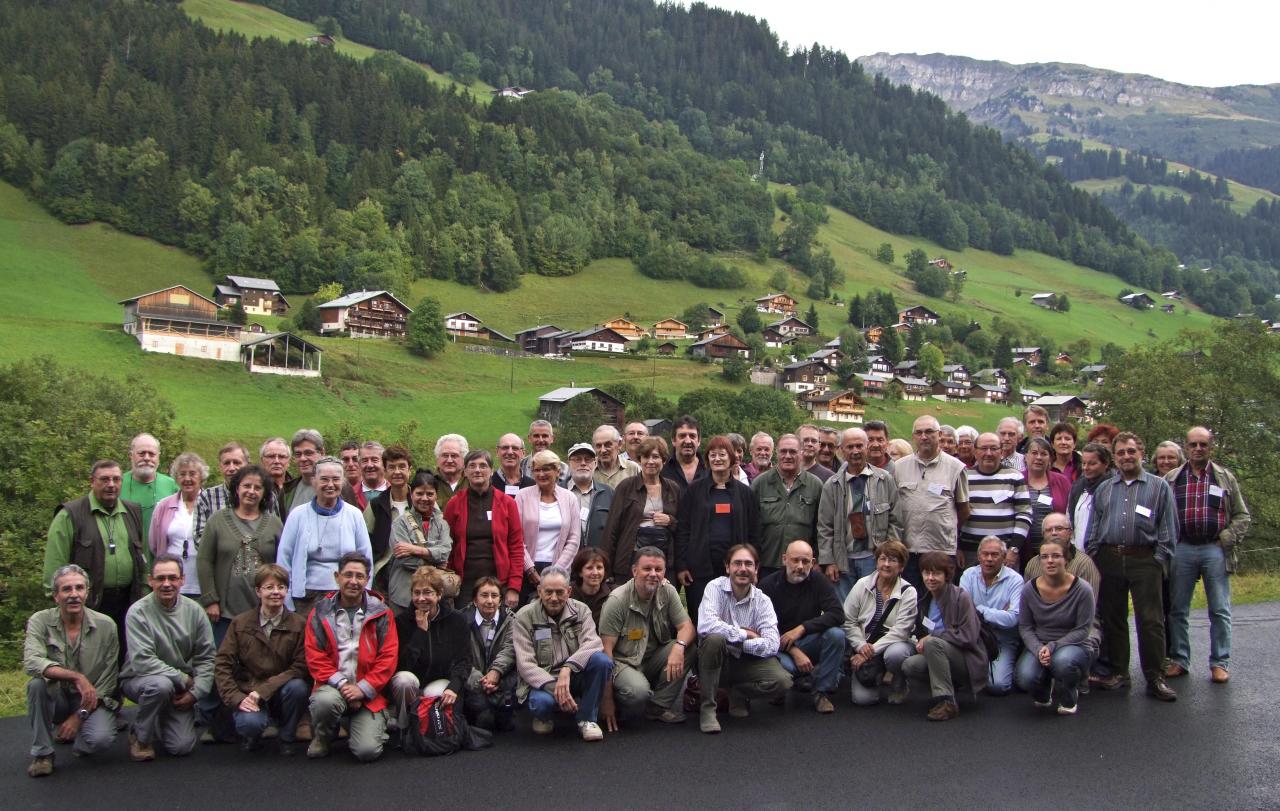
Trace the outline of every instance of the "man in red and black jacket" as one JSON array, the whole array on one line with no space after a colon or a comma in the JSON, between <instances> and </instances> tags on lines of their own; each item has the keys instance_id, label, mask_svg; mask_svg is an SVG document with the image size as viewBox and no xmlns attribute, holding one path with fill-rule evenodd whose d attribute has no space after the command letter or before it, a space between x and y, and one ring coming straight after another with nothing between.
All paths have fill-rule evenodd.
<instances>
[{"instance_id":1,"label":"man in red and black jacket","mask_svg":"<svg viewBox=\"0 0 1280 811\"><path fill-rule=\"evenodd\" d=\"M349 719L349 749L358 760L368 762L380 758L387 736L384 709L387 702L383 692L395 672L398 658L398 637L390 606L377 593L366 591L372 563L359 552L351 552L341 558L336 576L338 589L317 601L307 620L305 641L307 663L315 684L310 703L313 737L306 756L313 758L325 757L343 716Z\"/></svg>"}]
</instances>

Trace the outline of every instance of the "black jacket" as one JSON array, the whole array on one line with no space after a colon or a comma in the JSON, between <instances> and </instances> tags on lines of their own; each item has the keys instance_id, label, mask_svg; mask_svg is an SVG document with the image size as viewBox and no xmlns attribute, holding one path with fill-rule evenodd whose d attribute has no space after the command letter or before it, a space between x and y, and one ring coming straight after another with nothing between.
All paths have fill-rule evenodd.
<instances>
[{"instance_id":1,"label":"black jacket","mask_svg":"<svg viewBox=\"0 0 1280 811\"><path fill-rule=\"evenodd\" d=\"M408 671L417 676L422 687L437 679L448 679L450 689L459 696L463 695L472 667L471 635L466 617L442 602L436 617L430 624L428 632L420 629L416 622L414 609L408 610L396 620L399 648L397 671Z\"/></svg>"},{"instance_id":2,"label":"black jacket","mask_svg":"<svg viewBox=\"0 0 1280 811\"><path fill-rule=\"evenodd\" d=\"M759 587L772 601L778 621L779 633L785 633L797 626L803 626L806 635L820 634L831 628L841 627L844 621L844 611L833 584L815 565L807 580L798 584L788 582L785 569L770 574L759 583Z\"/></svg>"},{"instance_id":3,"label":"black jacket","mask_svg":"<svg viewBox=\"0 0 1280 811\"><path fill-rule=\"evenodd\" d=\"M691 485L686 481L682 468L674 454L668 458L659 475L674 482L682 493ZM694 478L694 483L709 476L709 470L700 454Z\"/></svg>"},{"instance_id":4,"label":"black jacket","mask_svg":"<svg viewBox=\"0 0 1280 811\"><path fill-rule=\"evenodd\" d=\"M711 561L708 528L711 512L711 492L715 480L708 474L695 479L681 495L675 541L675 572L689 570L697 581L705 581L724 573L723 561ZM731 477L726 486L729 492L731 508L731 531L730 544L756 543L759 535L758 505L751 488Z\"/></svg>"}]
</instances>

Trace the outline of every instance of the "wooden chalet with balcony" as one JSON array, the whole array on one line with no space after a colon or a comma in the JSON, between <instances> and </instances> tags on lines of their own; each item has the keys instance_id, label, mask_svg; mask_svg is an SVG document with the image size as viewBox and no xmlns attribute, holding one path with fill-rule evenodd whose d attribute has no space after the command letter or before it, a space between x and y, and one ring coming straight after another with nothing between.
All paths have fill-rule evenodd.
<instances>
[{"instance_id":1,"label":"wooden chalet with balcony","mask_svg":"<svg viewBox=\"0 0 1280 811\"><path fill-rule=\"evenodd\" d=\"M413 311L386 290L351 293L317 306L321 316L320 334L346 332L353 337L402 338L405 334L407 318Z\"/></svg>"},{"instance_id":2,"label":"wooden chalet with balcony","mask_svg":"<svg viewBox=\"0 0 1280 811\"><path fill-rule=\"evenodd\" d=\"M912 325L918 324L929 325L936 325L940 319L939 314L922 305L917 305L898 311L899 322Z\"/></svg>"},{"instance_id":3,"label":"wooden chalet with balcony","mask_svg":"<svg viewBox=\"0 0 1280 811\"><path fill-rule=\"evenodd\" d=\"M514 339L486 325L476 316L468 312L458 312L445 315L445 327L447 333L456 337L462 337L485 341L509 343L514 343Z\"/></svg>"},{"instance_id":4,"label":"wooden chalet with balcony","mask_svg":"<svg viewBox=\"0 0 1280 811\"><path fill-rule=\"evenodd\" d=\"M1073 421L1079 422L1084 420L1086 416L1087 405L1080 397L1072 395L1044 395L1031 403L1043 407L1048 413L1050 422Z\"/></svg>"},{"instance_id":5,"label":"wooden chalet with balcony","mask_svg":"<svg viewBox=\"0 0 1280 811\"><path fill-rule=\"evenodd\" d=\"M966 366L962 364L949 364L942 367L943 373L947 380L959 382L968 385L970 381L970 375Z\"/></svg>"},{"instance_id":6,"label":"wooden chalet with balcony","mask_svg":"<svg viewBox=\"0 0 1280 811\"><path fill-rule=\"evenodd\" d=\"M901 386L904 399L910 401L925 401L932 393L931 384L925 379L911 376L895 375L893 380Z\"/></svg>"},{"instance_id":7,"label":"wooden chalet with balcony","mask_svg":"<svg viewBox=\"0 0 1280 811\"><path fill-rule=\"evenodd\" d=\"M867 401L853 391L848 389L840 391L808 392L800 395L798 402L800 407L810 412L814 420L828 422L860 424L864 421Z\"/></svg>"},{"instance_id":8,"label":"wooden chalet with balcony","mask_svg":"<svg viewBox=\"0 0 1280 811\"><path fill-rule=\"evenodd\" d=\"M787 391L796 394L815 390L824 391L829 388L829 380L834 371L824 362L812 360L803 360L785 365L782 369L780 379L782 388Z\"/></svg>"},{"instance_id":9,"label":"wooden chalet with balcony","mask_svg":"<svg viewBox=\"0 0 1280 811\"><path fill-rule=\"evenodd\" d=\"M643 338L648 337L649 333L642 327L638 324L625 318L620 317L604 322L601 327L612 330L617 334L621 336L628 341L637 341Z\"/></svg>"},{"instance_id":10,"label":"wooden chalet with balcony","mask_svg":"<svg viewBox=\"0 0 1280 811\"><path fill-rule=\"evenodd\" d=\"M227 275L223 284L215 285L214 298L221 307L231 307L239 303L248 314L282 316L289 310L289 304L274 280L232 275Z\"/></svg>"},{"instance_id":11,"label":"wooden chalet with balcony","mask_svg":"<svg viewBox=\"0 0 1280 811\"><path fill-rule=\"evenodd\" d=\"M770 327L766 327L762 332L762 336L765 342L766 347L771 348L780 348L794 344L796 339L792 336L781 333Z\"/></svg>"},{"instance_id":12,"label":"wooden chalet with balcony","mask_svg":"<svg viewBox=\"0 0 1280 811\"><path fill-rule=\"evenodd\" d=\"M814 332L811 326L798 318L792 316L769 324L768 328L775 330L780 334L801 337L810 335Z\"/></svg>"},{"instance_id":13,"label":"wooden chalet with balcony","mask_svg":"<svg viewBox=\"0 0 1280 811\"><path fill-rule=\"evenodd\" d=\"M144 351L233 362L240 361L241 326L217 318L219 308L216 302L183 285L176 285L120 301L124 308L123 328L126 333L135 337Z\"/></svg>"},{"instance_id":14,"label":"wooden chalet with balcony","mask_svg":"<svg viewBox=\"0 0 1280 811\"><path fill-rule=\"evenodd\" d=\"M981 383L975 382L970 385L969 390L970 399L991 404L1004 404L1008 402L1008 391L1005 385L999 385L988 383Z\"/></svg>"},{"instance_id":15,"label":"wooden chalet with balcony","mask_svg":"<svg viewBox=\"0 0 1280 811\"><path fill-rule=\"evenodd\" d=\"M615 353L622 353L626 351L628 340L614 329L606 327L593 327L560 338L560 351L591 351Z\"/></svg>"},{"instance_id":16,"label":"wooden chalet with balcony","mask_svg":"<svg viewBox=\"0 0 1280 811\"><path fill-rule=\"evenodd\" d=\"M690 350L691 355L695 357L705 357L713 359L723 359L735 354L745 359L749 357L750 347L744 342L732 334L726 333L712 336L693 344Z\"/></svg>"},{"instance_id":17,"label":"wooden chalet with balcony","mask_svg":"<svg viewBox=\"0 0 1280 811\"><path fill-rule=\"evenodd\" d=\"M951 380L939 380L933 382L931 389L932 393L935 397L940 397L950 402L967 401L969 397L969 383Z\"/></svg>"},{"instance_id":18,"label":"wooden chalet with balcony","mask_svg":"<svg viewBox=\"0 0 1280 811\"><path fill-rule=\"evenodd\" d=\"M754 303L758 312L765 313L774 313L793 316L797 313L797 300L785 293L772 293L754 299Z\"/></svg>"},{"instance_id":19,"label":"wooden chalet with balcony","mask_svg":"<svg viewBox=\"0 0 1280 811\"><path fill-rule=\"evenodd\" d=\"M890 375L873 372L855 374L862 383L863 392L865 396L883 397L886 385L893 379Z\"/></svg>"},{"instance_id":20,"label":"wooden chalet with balcony","mask_svg":"<svg viewBox=\"0 0 1280 811\"><path fill-rule=\"evenodd\" d=\"M688 338L688 326L683 322L673 318L669 318L658 322L654 325L652 332L653 337L658 340L679 340Z\"/></svg>"}]
</instances>

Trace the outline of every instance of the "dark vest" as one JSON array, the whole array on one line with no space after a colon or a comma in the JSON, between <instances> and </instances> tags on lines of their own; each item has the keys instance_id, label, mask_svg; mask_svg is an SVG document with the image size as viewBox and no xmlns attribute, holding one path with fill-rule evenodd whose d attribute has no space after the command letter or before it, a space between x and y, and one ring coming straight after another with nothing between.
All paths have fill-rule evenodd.
<instances>
[{"instance_id":1,"label":"dark vest","mask_svg":"<svg viewBox=\"0 0 1280 811\"><path fill-rule=\"evenodd\" d=\"M90 592L88 598L88 606L95 609L100 605L105 577L105 544L90 505L88 495L60 505L55 512L65 510L71 520L74 532L69 563L78 565L88 572L90 580ZM137 503L122 500L125 510L125 524L128 536L127 545L133 564L133 578L130 597L131 601L136 601L144 595L144 584L147 571L141 529L142 525L141 508Z\"/></svg>"}]
</instances>

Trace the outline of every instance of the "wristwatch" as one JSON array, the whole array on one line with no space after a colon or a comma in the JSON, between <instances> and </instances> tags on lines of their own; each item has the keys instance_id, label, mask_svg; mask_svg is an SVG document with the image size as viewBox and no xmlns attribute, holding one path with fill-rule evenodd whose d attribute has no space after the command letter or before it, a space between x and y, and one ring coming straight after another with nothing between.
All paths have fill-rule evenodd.
<instances>
[{"instance_id":1,"label":"wristwatch","mask_svg":"<svg viewBox=\"0 0 1280 811\"><path fill-rule=\"evenodd\" d=\"M83 708L81 708L76 711L78 716L82 721L88 719L90 715L89 711Z\"/></svg>"}]
</instances>

